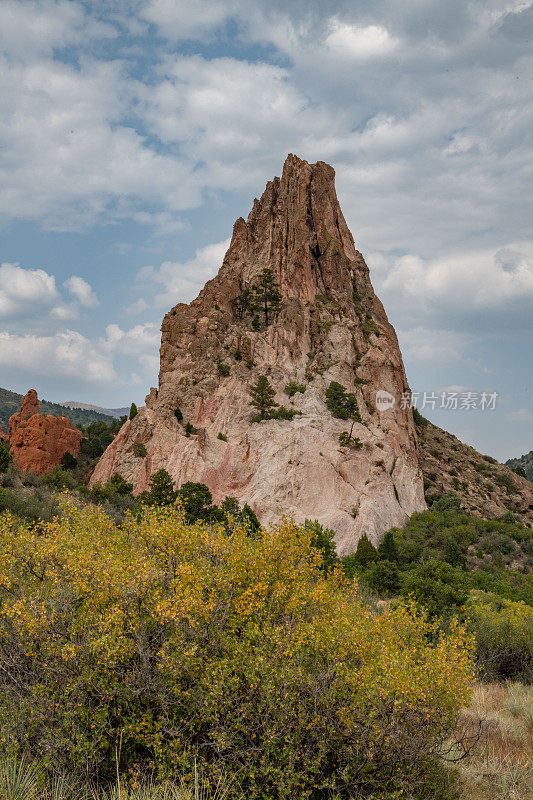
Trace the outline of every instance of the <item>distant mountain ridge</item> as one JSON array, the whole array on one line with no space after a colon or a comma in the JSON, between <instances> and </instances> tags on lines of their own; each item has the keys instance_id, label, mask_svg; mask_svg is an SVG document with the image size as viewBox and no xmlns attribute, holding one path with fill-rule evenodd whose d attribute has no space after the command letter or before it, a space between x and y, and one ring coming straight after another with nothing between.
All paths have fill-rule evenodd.
<instances>
[{"instance_id":1,"label":"distant mountain ridge","mask_svg":"<svg viewBox=\"0 0 533 800\"><path fill-rule=\"evenodd\" d=\"M58 417L65 415L75 425L85 427L95 421L103 421L108 423L110 414L106 414L91 408L86 409L82 408L69 408L62 404L42 400L40 403L40 411L44 414L50 414ZM0 387L0 424L7 435L9 428L9 419L12 415L20 411L24 395Z\"/></svg>"},{"instance_id":2,"label":"distant mountain ridge","mask_svg":"<svg viewBox=\"0 0 533 800\"><path fill-rule=\"evenodd\" d=\"M521 467L525 472L529 480L533 482L533 449L529 453L525 454L520 457L510 459L505 462L507 466L509 466L514 469L514 468Z\"/></svg>"},{"instance_id":3,"label":"distant mountain ridge","mask_svg":"<svg viewBox=\"0 0 533 800\"><path fill-rule=\"evenodd\" d=\"M94 411L101 414L115 418L118 418L129 413L129 407L113 408L108 408L76 401L63 401L57 405L74 410L81 410Z\"/></svg>"}]
</instances>

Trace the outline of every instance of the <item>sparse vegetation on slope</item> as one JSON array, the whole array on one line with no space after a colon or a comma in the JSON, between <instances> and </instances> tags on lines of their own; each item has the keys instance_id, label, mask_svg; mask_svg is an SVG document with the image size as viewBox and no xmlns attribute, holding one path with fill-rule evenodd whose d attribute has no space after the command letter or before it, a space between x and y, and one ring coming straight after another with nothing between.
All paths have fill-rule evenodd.
<instances>
[{"instance_id":1,"label":"sparse vegetation on slope","mask_svg":"<svg viewBox=\"0 0 533 800\"><path fill-rule=\"evenodd\" d=\"M502 516L506 511L510 511L523 521L533 525L533 487L531 482L513 472L510 466L500 464L493 458L482 455L472 448L459 441L456 437L434 425L419 414L415 417L419 442L419 452L420 464L423 474L426 499L430 502L443 494L453 491L460 495L462 508L469 513L488 518Z\"/></svg>"}]
</instances>

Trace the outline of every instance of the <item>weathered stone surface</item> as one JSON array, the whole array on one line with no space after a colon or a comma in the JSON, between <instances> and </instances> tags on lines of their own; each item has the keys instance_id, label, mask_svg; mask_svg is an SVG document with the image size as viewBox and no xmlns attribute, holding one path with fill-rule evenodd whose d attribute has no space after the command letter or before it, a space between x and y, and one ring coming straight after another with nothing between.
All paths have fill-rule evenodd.
<instances>
[{"instance_id":1,"label":"weathered stone surface","mask_svg":"<svg viewBox=\"0 0 533 800\"><path fill-rule=\"evenodd\" d=\"M409 389L395 333L372 287L366 263L354 245L335 193L334 170L325 163L310 164L290 154L285 163L282 176L268 183L261 199L255 201L247 220L238 219L221 269L190 305L178 303L163 319L158 392L153 389L135 419L127 421L98 463L90 483L105 482L117 471L142 492L154 472L164 466L178 483L191 480L208 484L217 503L229 494L249 503L264 523L278 518L281 511L295 515L296 520L316 519L335 530L339 554L351 552L364 531L376 542L391 525L402 525L410 514L425 507L412 411L400 408L399 399ZM270 324L254 331L249 317L238 318L232 301L255 282L263 267L272 269L282 295L282 308ZM354 425L353 433L362 443L362 449L339 446L339 435L351 425L331 415L324 400L329 382L336 380L357 396L362 422ZM302 413L291 421L270 420L252 424L249 389L260 374L267 374L279 403ZM397 400L393 408L376 408L376 392L386 390ZM306 391L289 399L283 389L291 381L306 383ZM147 456L140 459L132 453L135 442L146 444ZM218 373L219 361L231 368L228 377ZM190 422L198 432L186 437L185 422ZM175 418L176 407L183 413L183 425ZM227 442L216 437L225 433Z\"/></svg>"},{"instance_id":2,"label":"weathered stone surface","mask_svg":"<svg viewBox=\"0 0 533 800\"><path fill-rule=\"evenodd\" d=\"M44 474L60 464L62 458L68 451L75 457L79 452L83 435L64 415L58 418L54 416L39 414L39 403L36 391L31 388L24 398L20 412L13 414L9 421L9 443L15 464L21 470Z\"/></svg>"}]
</instances>

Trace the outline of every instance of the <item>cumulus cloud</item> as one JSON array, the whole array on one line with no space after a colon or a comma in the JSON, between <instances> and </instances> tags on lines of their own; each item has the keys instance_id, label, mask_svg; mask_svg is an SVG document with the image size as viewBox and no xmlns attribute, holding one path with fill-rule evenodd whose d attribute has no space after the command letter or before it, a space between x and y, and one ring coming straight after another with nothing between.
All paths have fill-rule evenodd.
<instances>
[{"instance_id":1,"label":"cumulus cloud","mask_svg":"<svg viewBox=\"0 0 533 800\"><path fill-rule=\"evenodd\" d=\"M452 330L434 329L422 327L415 327L408 330L398 330L398 336L404 357L414 362L433 364L444 364L450 362L459 362L467 344L467 340L464 335Z\"/></svg>"},{"instance_id":2,"label":"cumulus cloud","mask_svg":"<svg viewBox=\"0 0 533 800\"><path fill-rule=\"evenodd\" d=\"M64 286L78 301L83 307L95 307L98 303L98 299L89 283L79 276L72 276L64 282Z\"/></svg>"},{"instance_id":3,"label":"cumulus cloud","mask_svg":"<svg viewBox=\"0 0 533 800\"><path fill-rule=\"evenodd\" d=\"M160 337L159 326L153 323L147 323L136 325L128 330L124 330L117 324L113 323L106 326L106 337L100 341L104 351L133 356L149 355L158 349L160 342Z\"/></svg>"},{"instance_id":4,"label":"cumulus cloud","mask_svg":"<svg viewBox=\"0 0 533 800\"><path fill-rule=\"evenodd\" d=\"M344 23L335 18L330 21L331 31L325 41L326 47L335 55L357 59L367 59L385 55L395 48L397 41L389 35L387 29L380 25L370 25L365 27Z\"/></svg>"},{"instance_id":5,"label":"cumulus cloud","mask_svg":"<svg viewBox=\"0 0 533 800\"><path fill-rule=\"evenodd\" d=\"M82 59L79 69L51 58L13 64L0 56L0 140L4 153L0 169L0 214L7 219L26 219L39 221L45 228L53 230L83 230L98 222L108 223L133 216L141 204L152 204L139 221L148 222L153 212L155 225L169 224L171 212L196 206L200 200L200 187L191 179L192 166L147 145L143 136L122 121L130 114L134 85L124 73L122 63Z\"/></svg>"},{"instance_id":6,"label":"cumulus cloud","mask_svg":"<svg viewBox=\"0 0 533 800\"><path fill-rule=\"evenodd\" d=\"M506 414L506 419L511 422L516 422L521 423L533 421L533 413L530 409L522 408L520 409Z\"/></svg>"},{"instance_id":7,"label":"cumulus cloud","mask_svg":"<svg viewBox=\"0 0 533 800\"><path fill-rule=\"evenodd\" d=\"M18 369L37 375L48 375L71 376L87 382L107 383L118 379L110 356L98 351L89 339L76 331L67 330L51 336L23 335L0 332L0 365L12 367L15 363Z\"/></svg>"},{"instance_id":8,"label":"cumulus cloud","mask_svg":"<svg viewBox=\"0 0 533 800\"><path fill-rule=\"evenodd\" d=\"M155 301L159 306L166 307L172 306L179 302L190 302L199 292L208 279L213 278L222 264L223 259L230 243L229 238L220 242L208 245L196 251L194 258L184 262L178 262L164 261L157 270L152 267L145 267L139 272L138 279L141 283L156 284L164 289L155 293Z\"/></svg>"},{"instance_id":9,"label":"cumulus cloud","mask_svg":"<svg viewBox=\"0 0 533 800\"><path fill-rule=\"evenodd\" d=\"M390 298L395 307L402 307L402 315L429 315L435 318L464 316L491 311L523 311L522 316L516 316L516 324L522 324L530 318L530 310L533 299L533 242L518 242L494 251L487 250L473 251L434 260L426 260L414 255L406 255L394 260L386 273L380 271L377 283L383 295ZM475 325L479 322L476 316Z\"/></svg>"},{"instance_id":10,"label":"cumulus cloud","mask_svg":"<svg viewBox=\"0 0 533 800\"><path fill-rule=\"evenodd\" d=\"M231 14L236 4L226 0L151 0L143 11L144 18L157 26L160 32L164 37L174 40L193 38L202 38L209 34Z\"/></svg>"},{"instance_id":11,"label":"cumulus cloud","mask_svg":"<svg viewBox=\"0 0 533 800\"><path fill-rule=\"evenodd\" d=\"M41 269L25 269L16 263L3 262L0 267L0 317L12 317L16 315L22 317L39 309L45 313L58 298L58 294L54 277Z\"/></svg>"}]
</instances>

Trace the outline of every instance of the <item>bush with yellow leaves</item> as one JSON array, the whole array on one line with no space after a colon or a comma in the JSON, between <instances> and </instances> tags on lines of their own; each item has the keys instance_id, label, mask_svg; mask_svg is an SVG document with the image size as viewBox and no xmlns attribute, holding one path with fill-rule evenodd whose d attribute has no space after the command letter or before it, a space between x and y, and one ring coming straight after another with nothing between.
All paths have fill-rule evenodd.
<instances>
[{"instance_id":1,"label":"bush with yellow leaves","mask_svg":"<svg viewBox=\"0 0 533 800\"><path fill-rule=\"evenodd\" d=\"M356 589L340 572L324 573L311 530L285 519L252 539L246 527L186 525L180 507L148 508L118 524L97 508L64 508L61 518L32 527L6 515L0 517L0 735L7 753L37 758L52 770L60 769L103 781L114 777L116 768L133 781L192 775L195 763L214 783L222 773L236 781L249 798L387 797L444 798L453 794L439 759L440 748L454 728L459 708L468 701L472 678L472 640L455 622L445 633L408 604L376 614L364 605Z\"/></svg>"}]
</instances>

